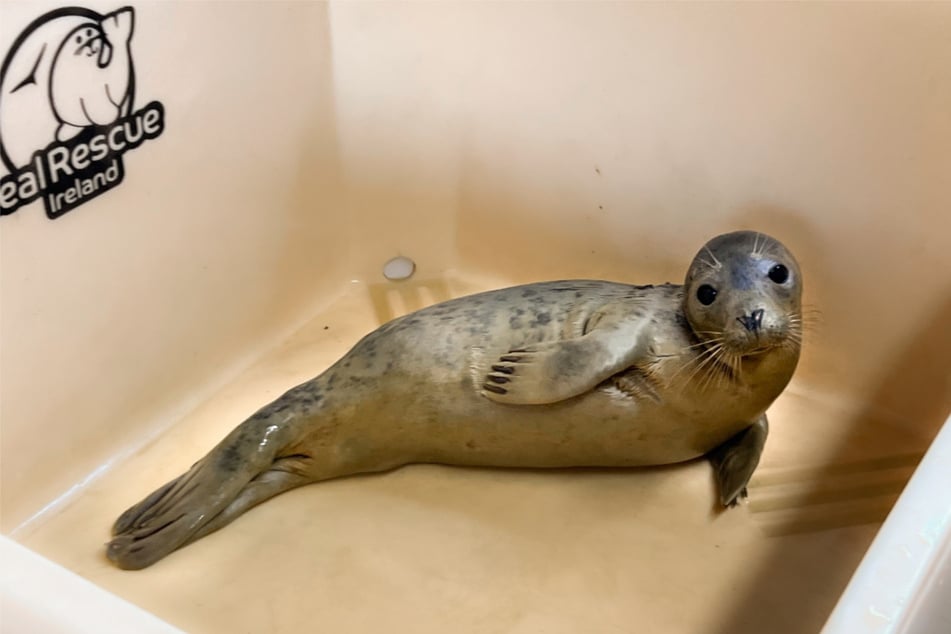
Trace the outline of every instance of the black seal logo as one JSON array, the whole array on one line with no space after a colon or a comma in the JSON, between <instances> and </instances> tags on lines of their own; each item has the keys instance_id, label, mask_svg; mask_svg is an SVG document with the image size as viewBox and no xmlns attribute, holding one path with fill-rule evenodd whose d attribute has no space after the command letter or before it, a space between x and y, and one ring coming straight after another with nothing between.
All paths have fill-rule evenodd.
<instances>
[{"instance_id":1,"label":"black seal logo","mask_svg":"<svg viewBox=\"0 0 951 634\"><path fill-rule=\"evenodd\" d=\"M0 178L0 215L10 214L41 197L49 217L54 219L118 185L124 178L123 154L160 135L164 128L164 107L156 100L135 111L134 107L135 77L131 48L134 25L134 8L124 7L105 15L80 7L60 8L38 17L17 37L0 67L0 160L10 173Z\"/></svg>"}]
</instances>

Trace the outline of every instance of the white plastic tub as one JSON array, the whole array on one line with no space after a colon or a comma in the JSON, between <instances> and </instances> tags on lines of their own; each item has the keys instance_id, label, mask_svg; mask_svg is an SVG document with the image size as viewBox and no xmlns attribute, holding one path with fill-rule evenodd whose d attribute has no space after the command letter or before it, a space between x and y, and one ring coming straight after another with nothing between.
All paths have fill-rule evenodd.
<instances>
[{"instance_id":1,"label":"white plastic tub","mask_svg":"<svg viewBox=\"0 0 951 634\"><path fill-rule=\"evenodd\" d=\"M907 497L898 498L950 412L951 192L951 4L810 4L153 2L136 4L128 48L135 80L129 115L152 112L153 136L122 147L122 182L85 201L51 221L40 199L0 218L0 514L4 632L83 631L290 632L816 632L829 620L828 632L941 632L948 563L947 431L938 439ZM228 527L140 572L120 572L103 557L111 524L122 510L186 468L253 410L332 363L364 334L395 315L442 299L519 282L578 276L641 282L679 281L698 246L718 232L755 228L781 238L802 262L808 304L819 311L794 382L770 411L771 435L746 506L718 514L706 462L642 471L521 472L422 466L306 487L271 500ZM8 136L23 148L50 151L39 129L66 111L51 91L30 106L24 90L53 90L42 61L31 84L29 55L18 59L17 97L0 93L0 119L17 108ZM0 49L7 55L34 21L60 4L0 1ZM386 281L382 265L398 254L414 259L416 272L407 282ZM52 50L76 34L60 21L33 50ZM892 516L837 609L838 600L892 507ZM72 70L65 95L97 83ZM903 574L881 572L902 545ZM917 533L930 535L926 548L901 541ZM121 6L97 2L87 9L107 15Z\"/></svg>"}]
</instances>

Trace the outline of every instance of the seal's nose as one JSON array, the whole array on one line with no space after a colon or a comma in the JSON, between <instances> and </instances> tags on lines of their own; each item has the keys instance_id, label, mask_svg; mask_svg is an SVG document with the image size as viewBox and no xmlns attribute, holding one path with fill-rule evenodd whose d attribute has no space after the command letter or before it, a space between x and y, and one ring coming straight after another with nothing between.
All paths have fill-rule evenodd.
<instances>
[{"instance_id":1,"label":"seal's nose","mask_svg":"<svg viewBox=\"0 0 951 634\"><path fill-rule=\"evenodd\" d=\"M761 330L764 313L764 309L758 309L751 312L750 314L739 317L736 319L750 332L756 334Z\"/></svg>"}]
</instances>

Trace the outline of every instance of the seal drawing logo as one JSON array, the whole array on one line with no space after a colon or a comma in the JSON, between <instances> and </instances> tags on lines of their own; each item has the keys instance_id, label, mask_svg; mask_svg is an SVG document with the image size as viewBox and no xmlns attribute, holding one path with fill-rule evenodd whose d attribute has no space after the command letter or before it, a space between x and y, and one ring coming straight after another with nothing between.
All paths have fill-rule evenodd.
<instances>
[{"instance_id":1,"label":"seal drawing logo","mask_svg":"<svg viewBox=\"0 0 951 634\"><path fill-rule=\"evenodd\" d=\"M0 216L9 214L42 197L48 217L55 218L120 184L124 177L123 154L160 135L164 128L164 107L156 100L134 111L135 76L131 48L134 25L134 8L124 7L105 15L80 7L59 8L37 18L15 39L0 68L0 161L9 173L0 179Z\"/></svg>"}]
</instances>

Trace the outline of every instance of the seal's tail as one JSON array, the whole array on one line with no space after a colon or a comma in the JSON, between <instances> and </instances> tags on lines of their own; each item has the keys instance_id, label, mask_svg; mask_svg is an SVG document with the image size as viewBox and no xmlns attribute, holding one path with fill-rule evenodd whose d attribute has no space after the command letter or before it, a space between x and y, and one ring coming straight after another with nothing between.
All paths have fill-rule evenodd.
<instances>
[{"instance_id":1,"label":"seal's tail","mask_svg":"<svg viewBox=\"0 0 951 634\"><path fill-rule=\"evenodd\" d=\"M113 525L113 538L108 545L106 553L108 558L122 569L139 569L149 566L173 551L224 526L243 512L271 497L312 480L303 474L310 457L300 454L280 456L282 426L269 422L269 417L256 415L239 426L208 454L182 475L163 486L123 513Z\"/></svg>"}]
</instances>

